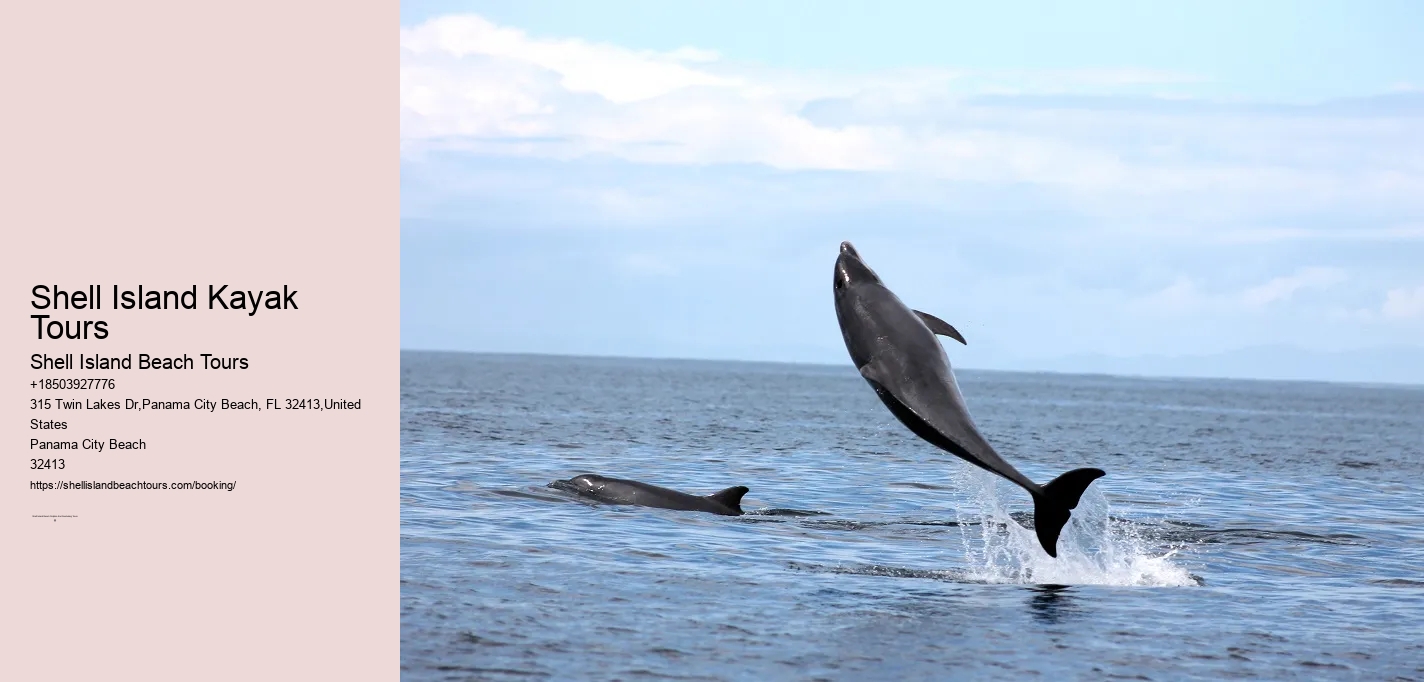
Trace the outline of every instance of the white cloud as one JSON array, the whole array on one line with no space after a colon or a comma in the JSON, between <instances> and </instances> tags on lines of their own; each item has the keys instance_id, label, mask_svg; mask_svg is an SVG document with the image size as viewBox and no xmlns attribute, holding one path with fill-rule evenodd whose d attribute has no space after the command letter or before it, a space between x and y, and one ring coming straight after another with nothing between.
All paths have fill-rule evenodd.
<instances>
[{"instance_id":1,"label":"white cloud","mask_svg":"<svg viewBox=\"0 0 1424 682\"><path fill-rule=\"evenodd\" d=\"M1099 93L1151 83L1175 84L1191 78L1145 70L1091 70L1056 73L974 73L952 70L904 70L865 74L811 73L724 63L714 51L691 46L661 54L567 38L547 40L467 14L438 18L400 31L403 148L408 152L447 144L483 154L570 158L599 153L651 164L764 164L774 168L905 172L939 178L989 182L1024 182L1119 195L1193 195L1193 205L1229 209L1246 198L1319 205L1345 198L1419 205L1424 192L1424 148L1414 121L1382 120L1350 121L1169 100L1103 100L1045 97L977 103L973 95L988 93ZM806 107L835 112L830 121Z\"/></svg>"},{"instance_id":2,"label":"white cloud","mask_svg":"<svg viewBox=\"0 0 1424 682\"><path fill-rule=\"evenodd\" d=\"M1209 297L1201 292L1191 278L1179 277L1176 281L1164 288L1131 301L1128 307L1137 313L1162 314L1173 315L1191 312L1207 303Z\"/></svg>"},{"instance_id":3,"label":"white cloud","mask_svg":"<svg viewBox=\"0 0 1424 682\"><path fill-rule=\"evenodd\" d=\"M516 29L497 26L475 14L438 18L411 29L401 29L402 52L411 56L446 55L459 58L476 55L536 66L559 74L561 85L570 92L597 94L615 103L627 103L654 97L683 88L702 85L736 86L738 81L682 66L681 61L715 61L717 53L688 47L665 55L633 51L613 46L587 43L579 40L535 40Z\"/></svg>"},{"instance_id":4,"label":"white cloud","mask_svg":"<svg viewBox=\"0 0 1424 682\"><path fill-rule=\"evenodd\" d=\"M1271 303L1290 299L1298 290L1310 288L1326 288L1345 280L1347 276L1342 269L1326 267L1310 267L1300 269L1295 274L1275 278L1263 284L1249 289L1241 294L1240 299L1247 307L1260 307Z\"/></svg>"},{"instance_id":5,"label":"white cloud","mask_svg":"<svg viewBox=\"0 0 1424 682\"><path fill-rule=\"evenodd\" d=\"M401 146L407 160L441 150L486 157L527 157L562 160L604 156L640 164L673 165L757 164L785 170L832 170L892 174L923 181L1035 186L1081 214L1104 219L1130 218L1159 231L1171 230L1173 220L1195 235L1215 229L1216 240L1265 241L1314 237L1307 229L1274 227L1281 215L1347 214L1385 217L1359 221L1361 239L1418 238L1416 226L1389 227L1424 212L1424 140L1418 133L1421 118L1393 104L1371 115L1348 114L1338 108L1216 103L1142 95L1192 80L1186 75L1132 69L1047 72L983 72L939 68L843 73L727 63L713 50L691 46L659 53L569 38L538 38L473 15L457 15L401 29ZM919 192L933 201L943 189L929 182ZM1267 218L1267 227L1243 228L1243 223ZM1021 95L981 97L994 92Z\"/></svg>"},{"instance_id":6,"label":"white cloud","mask_svg":"<svg viewBox=\"0 0 1424 682\"><path fill-rule=\"evenodd\" d=\"M1391 226L1351 226L1346 230L1290 227L1245 227L1220 235L1215 242L1221 244L1250 244L1295 241L1337 241L1346 240L1360 242L1387 242L1424 240L1424 225L1403 224Z\"/></svg>"},{"instance_id":7,"label":"white cloud","mask_svg":"<svg viewBox=\"0 0 1424 682\"><path fill-rule=\"evenodd\" d=\"M422 144L455 145L480 154L519 154L563 158L600 153L651 164L761 163L780 168L875 169L888 167L889 159L882 149L897 134L877 135L862 127L821 128L794 114L801 101L768 85L685 65L716 61L716 52L686 47L663 55L574 40L535 40L516 30L496 26L481 18L469 15L440 18L401 32L402 143L406 151L420 151ZM537 138L542 143L529 147L509 143Z\"/></svg>"},{"instance_id":8,"label":"white cloud","mask_svg":"<svg viewBox=\"0 0 1424 682\"><path fill-rule=\"evenodd\" d=\"M1290 301L1298 291L1310 289L1327 289L1348 279L1346 272L1342 269L1333 267L1304 267L1296 270L1293 274L1275 277L1261 284L1234 292L1206 291L1193 279L1185 276L1179 277L1171 284L1154 292L1134 298L1128 304L1129 309L1139 314L1174 317L1206 313L1215 314L1250 314L1270 305Z\"/></svg>"},{"instance_id":9,"label":"white cloud","mask_svg":"<svg viewBox=\"0 0 1424 682\"><path fill-rule=\"evenodd\" d=\"M1401 288L1388 291L1381 312L1386 318L1404 319L1424 317L1424 286L1420 286L1413 289Z\"/></svg>"}]
</instances>

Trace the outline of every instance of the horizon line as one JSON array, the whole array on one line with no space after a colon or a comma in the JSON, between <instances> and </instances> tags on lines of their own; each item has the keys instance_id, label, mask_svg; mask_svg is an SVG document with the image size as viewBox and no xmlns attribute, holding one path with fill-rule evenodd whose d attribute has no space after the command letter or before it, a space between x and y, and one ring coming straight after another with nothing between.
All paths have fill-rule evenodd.
<instances>
[{"instance_id":1,"label":"horizon line","mask_svg":"<svg viewBox=\"0 0 1424 682\"><path fill-rule=\"evenodd\" d=\"M1122 379L1164 379L1188 381L1227 381L1308 383L1373 388L1424 390L1424 383L1405 382L1350 381L1296 378L1269 378L1230 376L1197 376L1114 373L1100 372L1081 372L1041 369L1009 369L962 366L955 369L977 372L1023 374L1045 374L1086 377L1102 377ZM412 352L504 356L522 356L611 360L650 360L715 363L735 363L769 365L796 365L835 368L847 366L823 362L798 360L754 360L739 358L724 358L661 356L647 356L582 353L560 353L525 351L489 351L400 347L399 353ZM1188 357L1209 357L1205 356L1183 356Z\"/></svg>"}]
</instances>

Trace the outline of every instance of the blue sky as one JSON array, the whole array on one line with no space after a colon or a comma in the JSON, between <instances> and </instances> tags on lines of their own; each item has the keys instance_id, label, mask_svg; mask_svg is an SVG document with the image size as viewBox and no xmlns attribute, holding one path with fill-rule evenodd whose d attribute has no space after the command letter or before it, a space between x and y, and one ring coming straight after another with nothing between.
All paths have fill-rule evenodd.
<instances>
[{"instance_id":1,"label":"blue sky","mask_svg":"<svg viewBox=\"0 0 1424 682\"><path fill-rule=\"evenodd\" d=\"M1417 3L1193 3L1190 10L1158 3L665 3L403 3L401 23L402 346L416 348L844 362L828 281L838 241L849 238L903 300L955 323L971 344L951 351L956 366L1101 371L1130 358L1132 372L1253 375L1256 358L1195 370L1170 361L1181 356L1298 357L1267 376L1424 382L1424 56L1424 5Z\"/></svg>"}]
</instances>

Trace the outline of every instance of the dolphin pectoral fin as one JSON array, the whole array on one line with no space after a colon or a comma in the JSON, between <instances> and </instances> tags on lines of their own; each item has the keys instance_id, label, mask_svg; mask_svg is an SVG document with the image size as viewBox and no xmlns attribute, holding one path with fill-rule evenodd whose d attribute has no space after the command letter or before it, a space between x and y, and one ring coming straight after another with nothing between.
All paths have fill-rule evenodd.
<instances>
[{"instance_id":1,"label":"dolphin pectoral fin","mask_svg":"<svg viewBox=\"0 0 1424 682\"><path fill-rule=\"evenodd\" d=\"M708 496L708 498L733 510L740 514L742 511L740 507L740 502L742 498L749 490L746 486L733 486Z\"/></svg>"},{"instance_id":2,"label":"dolphin pectoral fin","mask_svg":"<svg viewBox=\"0 0 1424 682\"><path fill-rule=\"evenodd\" d=\"M967 345L967 342L959 332L951 325L937 317L921 311L915 310L913 312L920 317L920 318L933 333L951 338L958 341L962 344Z\"/></svg>"},{"instance_id":3,"label":"dolphin pectoral fin","mask_svg":"<svg viewBox=\"0 0 1424 682\"><path fill-rule=\"evenodd\" d=\"M930 426L925 414L907 404L903 398L891 388L897 383L893 381L893 370L887 371L873 361L860 368L860 373L872 386L895 417L912 429L916 434L930 442L935 443L934 436L929 434L936 433L935 427ZM911 424L923 424L923 433L915 427Z\"/></svg>"},{"instance_id":4,"label":"dolphin pectoral fin","mask_svg":"<svg viewBox=\"0 0 1424 682\"><path fill-rule=\"evenodd\" d=\"M882 386L886 384L885 378L878 366L872 361L858 369L863 378L871 382L877 386Z\"/></svg>"}]
</instances>

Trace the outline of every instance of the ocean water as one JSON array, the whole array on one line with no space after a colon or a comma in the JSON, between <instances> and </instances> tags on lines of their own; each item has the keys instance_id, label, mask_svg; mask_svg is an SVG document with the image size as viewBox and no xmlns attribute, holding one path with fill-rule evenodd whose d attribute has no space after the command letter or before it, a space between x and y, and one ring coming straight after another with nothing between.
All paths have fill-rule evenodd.
<instances>
[{"instance_id":1,"label":"ocean water","mask_svg":"<svg viewBox=\"0 0 1424 682\"><path fill-rule=\"evenodd\" d=\"M896 421L849 364L838 366L403 352L401 407L401 660L404 680L671 679L717 680L1016 679L1424 679L1424 387L1380 387L1314 383L1164 379L958 371L960 385L980 430L1017 469L1040 483L1076 466L1097 466L1108 471L1086 493L1051 560L1019 522L1032 522L1028 494L919 440ZM703 495L736 484L750 487L741 517L596 504L545 487L581 472L631 478Z\"/></svg>"}]
</instances>

